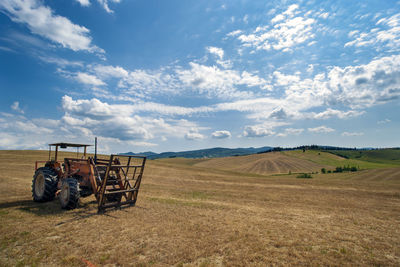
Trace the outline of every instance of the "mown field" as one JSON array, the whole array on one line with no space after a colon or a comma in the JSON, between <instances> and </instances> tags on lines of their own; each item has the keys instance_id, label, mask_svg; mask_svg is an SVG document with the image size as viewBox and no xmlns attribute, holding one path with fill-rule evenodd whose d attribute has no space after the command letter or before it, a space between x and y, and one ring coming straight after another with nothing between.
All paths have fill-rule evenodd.
<instances>
[{"instance_id":1,"label":"mown field","mask_svg":"<svg viewBox=\"0 0 400 267\"><path fill-rule=\"evenodd\" d=\"M82 200L79 208L71 211L61 210L57 200L46 203L34 203L31 198L31 182L34 169L34 160L47 160L47 151L0 151L0 266L271 266L303 265L311 266L400 266L400 166L386 161L369 161L354 158L348 159L329 153L314 151L297 151L270 153L250 156L219 159L168 159L149 161L146 167L137 206L129 208L111 211L98 216L94 197L90 196ZM296 172L317 172L321 167L330 168L357 163L361 171L351 173L313 174L313 179L298 179Z\"/></svg>"}]
</instances>

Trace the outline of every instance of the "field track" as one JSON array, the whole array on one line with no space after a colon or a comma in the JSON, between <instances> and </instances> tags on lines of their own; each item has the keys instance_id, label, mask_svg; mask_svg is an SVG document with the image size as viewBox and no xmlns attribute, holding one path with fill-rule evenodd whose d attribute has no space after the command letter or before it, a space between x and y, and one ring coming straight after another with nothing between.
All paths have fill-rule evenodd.
<instances>
[{"instance_id":1,"label":"field track","mask_svg":"<svg viewBox=\"0 0 400 267\"><path fill-rule=\"evenodd\" d=\"M312 162L308 160L291 157L279 152L271 152L273 153L268 153L253 155L238 157L216 158L200 162L193 166L199 167L223 170L227 170L239 172L264 175L271 174L288 173L311 172L320 171L321 168L327 166Z\"/></svg>"}]
</instances>

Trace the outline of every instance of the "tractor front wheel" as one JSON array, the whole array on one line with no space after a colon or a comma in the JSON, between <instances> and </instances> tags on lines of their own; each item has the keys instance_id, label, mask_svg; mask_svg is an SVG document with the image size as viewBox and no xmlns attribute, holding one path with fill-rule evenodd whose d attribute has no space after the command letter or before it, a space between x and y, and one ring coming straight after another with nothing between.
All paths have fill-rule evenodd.
<instances>
[{"instance_id":1,"label":"tractor front wheel","mask_svg":"<svg viewBox=\"0 0 400 267\"><path fill-rule=\"evenodd\" d=\"M37 169L33 177L32 184L32 192L33 200L37 202L43 202L50 201L54 199L57 188L57 173L53 169L46 167L41 168Z\"/></svg>"},{"instance_id":2,"label":"tractor front wheel","mask_svg":"<svg viewBox=\"0 0 400 267\"><path fill-rule=\"evenodd\" d=\"M59 197L62 209L68 209L66 210L74 209L78 206L79 198L80 197L79 190L79 185L77 180L73 178L67 178L63 180Z\"/></svg>"}]
</instances>

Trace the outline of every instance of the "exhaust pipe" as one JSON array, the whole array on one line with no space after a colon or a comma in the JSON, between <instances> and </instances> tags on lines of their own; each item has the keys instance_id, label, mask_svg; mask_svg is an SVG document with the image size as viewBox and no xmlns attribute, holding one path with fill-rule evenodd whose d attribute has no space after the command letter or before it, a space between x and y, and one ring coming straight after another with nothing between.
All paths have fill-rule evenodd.
<instances>
[{"instance_id":1,"label":"exhaust pipe","mask_svg":"<svg viewBox=\"0 0 400 267\"><path fill-rule=\"evenodd\" d=\"M95 137L95 150L94 161L96 165L97 163L97 137Z\"/></svg>"}]
</instances>

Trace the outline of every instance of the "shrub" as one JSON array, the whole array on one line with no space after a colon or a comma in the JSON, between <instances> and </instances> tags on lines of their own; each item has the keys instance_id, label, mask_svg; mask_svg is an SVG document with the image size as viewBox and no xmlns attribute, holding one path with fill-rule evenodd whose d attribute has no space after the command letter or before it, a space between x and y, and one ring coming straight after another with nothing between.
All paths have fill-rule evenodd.
<instances>
[{"instance_id":1,"label":"shrub","mask_svg":"<svg viewBox=\"0 0 400 267\"><path fill-rule=\"evenodd\" d=\"M332 172L339 173L343 172L343 168L341 167L336 167L336 169Z\"/></svg>"},{"instance_id":2,"label":"shrub","mask_svg":"<svg viewBox=\"0 0 400 267\"><path fill-rule=\"evenodd\" d=\"M321 173L325 174L326 173L326 169L325 168L321 168Z\"/></svg>"},{"instance_id":3,"label":"shrub","mask_svg":"<svg viewBox=\"0 0 400 267\"><path fill-rule=\"evenodd\" d=\"M312 178L311 174L305 173L301 173L303 174L300 174L296 177L299 178Z\"/></svg>"}]
</instances>

